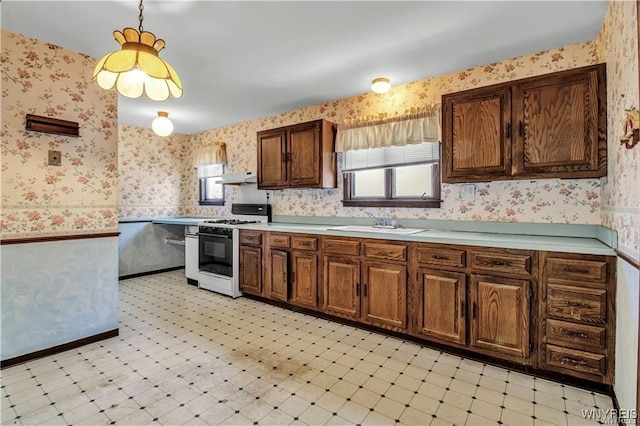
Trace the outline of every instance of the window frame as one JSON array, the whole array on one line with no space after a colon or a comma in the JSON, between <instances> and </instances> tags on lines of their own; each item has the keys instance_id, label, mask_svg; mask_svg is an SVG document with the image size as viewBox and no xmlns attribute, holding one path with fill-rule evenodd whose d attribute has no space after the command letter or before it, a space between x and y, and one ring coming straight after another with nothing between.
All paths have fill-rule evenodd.
<instances>
[{"instance_id":1,"label":"window frame","mask_svg":"<svg viewBox=\"0 0 640 426\"><path fill-rule=\"evenodd\" d=\"M198 201L199 205L204 206L223 206L225 199L225 189L224 184L219 184L222 188L222 198L210 199L204 198L204 196L207 192L207 179L223 176L225 167L221 164L221 174L202 177L198 177Z\"/></svg>"},{"instance_id":2,"label":"window frame","mask_svg":"<svg viewBox=\"0 0 640 426\"><path fill-rule=\"evenodd\" d=\"M394 198L393 193L395 170L396 167L402 167L402 165L387 167L380 167L380 169L385 169L385 193L384 198L372 197L353 197L354 172L343 172L343 206L350 207L394 207L417 208L441 208L441 184L440 161L432 163L432 179L434 183L433 190L433 197L427 199L403 197Z\"/></svg>"}]
</instances>

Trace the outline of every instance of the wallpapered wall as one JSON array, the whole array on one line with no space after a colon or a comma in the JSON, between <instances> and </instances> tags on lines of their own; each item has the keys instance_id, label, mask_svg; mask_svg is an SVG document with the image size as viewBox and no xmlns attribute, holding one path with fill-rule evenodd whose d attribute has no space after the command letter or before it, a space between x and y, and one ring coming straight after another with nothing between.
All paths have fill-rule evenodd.
<instances>
[{"instance_id":1,"label":"wallpapered wall","mask_svg":"<svg viewBox=\"0 0 640 426\"><path fill-rule=\"evenodd\" d=\"M621 134L627 108L634 107L639 108L638 53L638 36L636 22L636 2L611 1L597 41L599 61L607 63L608 151L608 175L604 182L602 193L602 219L603 225L616 230L619 238L619 249L635 259L640 259L640 173L640 147L629 150L621 146L618 141Z\"/></svg>"},{"instance_id":2,"label":"wallpapered wall","mask_svg":"<svg viewBox=\"0 0 640 426\"><path fill-rule=\"evenodd\" d=\"M162 202L155 203L148 198L130 197L149 185L149 170L158 170L154 164L169 156L173 150L185 154L181 158L190 162L188 152L210 142L219 141L227 143L228 164L227 171L256 171L256 131L322 118L338 123L345 119L381 113L402 113L411 108L439 102L442 94L596 63L596 44L589 42L556 49L398 86L383 95L369 93L224 127L188 136L185 148L179 146L181 140L170 140L165 143L154 143L154 160L143 167L144 160L139 154L142 146L148 143L148 137L143 131L124 126L120 136L120 151L123 177L120 181L121 195L120 217L144 217L168 211L189 215L203 215L228 214L230 203L236 200L238 188L227 186L226 205L221 208L198 206L194 171L190 163L180 165L182 174L181 187L186 190L177 209L171 209ZM477 184L476 198L460 199L460 185L443 185L443 203L441 209L373 208L368 210L381 217L432 219L600 224L600 179L553 180L496 182ZM363 215L358 208L346 208L341 205L342 187L332 190L293 190L271 191L275 215L340 216L356 216ZM156 193L169 193L175 190L167 181L153 188ZM127 170L130 163L138 164L137 170ZM138 199L147 200L137 204Z\"/></svg>"},{"instance_id":3,"label":"wallpapered wall","mask_svg":"<svg viewBox=\"0 0 640 426\"><path fill-rule=\"evenodd\" d=\"M2 237L106 231L115 231L117 227L117 199L118 189L117 166L118 133L117 114L117 98L114 92L101 90L91 79L95 59L87 56L3 30L1 34L2 48L2 78L1 159L2 191L0 229ZM74 138L25 131L25 117L28 113L80 122L80 138ZM48 150L62 151L62 166L47 166Z\"/></svg>"}]
</instances>

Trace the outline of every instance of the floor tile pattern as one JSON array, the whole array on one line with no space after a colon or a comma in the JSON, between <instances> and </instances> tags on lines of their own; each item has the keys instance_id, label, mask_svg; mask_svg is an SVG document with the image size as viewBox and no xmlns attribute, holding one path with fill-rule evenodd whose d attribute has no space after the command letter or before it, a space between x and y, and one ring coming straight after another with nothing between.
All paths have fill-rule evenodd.
<instances>
[{"instance_id":1,"label":"floor tile pattern","mask_svg":"<svg viewBox=\"0 0 640 426\"><path fill-rule=\"evenodd\" d=\"M1 424L48 425L149 425L289 425L350 425L428 425L461 424L474 425L576 425L591 424L582 417L582 409L613 408L610 397L455 356L390 337L241 298L236 300L187 285L182 270L127 280L120 283L120 336L69 351L1 370Z\"/></svg>"}]
</instances>

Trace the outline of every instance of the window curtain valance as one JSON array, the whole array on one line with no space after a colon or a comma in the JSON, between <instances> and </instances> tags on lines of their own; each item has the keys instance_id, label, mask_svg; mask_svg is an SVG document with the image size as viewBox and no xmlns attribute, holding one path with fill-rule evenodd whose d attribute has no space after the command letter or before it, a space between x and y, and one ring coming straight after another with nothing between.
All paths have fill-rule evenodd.
<instances>
[{"instance_id":1,"label":"window curtain valance","mask_svg":"<svg viewBox=\"0 0 640 426\"><path fill-rule=\"evenodd\" d=\"M216 164L226 164L227 160L226 149L226 144L222 142L213 142L200 148L195 151L194 160L194 166L198 167Z\"/></svg>"},{"instance_id":2,"label":"window curtain valance","mask_svg":"<svg viewBox=\"0 0 640 426\"><path fill-rule=\"evenodd\" d=\"M423 107L417 111L412 111L396 117L377 119L364 119L348 121L338 127L336 139L336 151L340 152L345 151L396 146L401 146L426 142L435 142L440 141L440 105Z\"/></svg>"}]
</instances>

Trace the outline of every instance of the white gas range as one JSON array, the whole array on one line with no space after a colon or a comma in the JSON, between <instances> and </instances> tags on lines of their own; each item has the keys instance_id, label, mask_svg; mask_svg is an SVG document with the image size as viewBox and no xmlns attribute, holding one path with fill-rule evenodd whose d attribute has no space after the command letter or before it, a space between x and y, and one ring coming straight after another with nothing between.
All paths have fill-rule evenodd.
<instances>
[{"instance_id":1,"label":"white gas range","mask_svg":"<svg viewBox=\"0 0 640 426\"><path fill-rule=\"evenodd\" d=\"M267 204L232 204L232 216L225 218L200 221L198 225L198 284L201 288L230 296L234 298L241 296L239 285L239 225L251 223L265 223L271 221L271 206Z\"/></svg>"}]
</instances>

